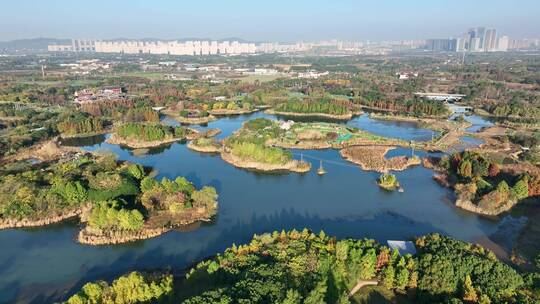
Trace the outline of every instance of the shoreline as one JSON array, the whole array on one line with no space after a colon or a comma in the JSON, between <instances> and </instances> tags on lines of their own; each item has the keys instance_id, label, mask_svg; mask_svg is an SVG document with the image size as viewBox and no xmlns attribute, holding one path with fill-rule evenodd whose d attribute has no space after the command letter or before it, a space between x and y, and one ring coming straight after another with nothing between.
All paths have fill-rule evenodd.
<instances>
[{"instance_id":1,"label":"shoreline","mask_svg":"<svg viewBox=\"0 0 540 304\"><path fill-rule=\"evenodd\" d=\"M96 246L101 245L112 245L125 243L157 237L170 231L170 228L144 228L139 231L128 233L121 232L117 231L99 235L88 232L88 228L86 227L78 232L76 239L77 242L81 244Z\"/></svg>"},{"instance_id":2,"label":"shoreline","mask_svg":"<svg viewBox=\"0 0 540 304\"><path fill-rule=\"evenodd\" d=\"M25 228L40 227L49 225L57 223L80 216L84 211L87 207L81 207L76 209L67 211L67 212L35 220L27 219L15 220L17 219L6 219L0 220L0 230L18 228Z\"/></svg>"},{"instance_id":3,"label":"shoreline","mask_svg":"<svg viewBox=\"0 0 540 304\"><path fill-rule=\"evenodd\" d=\"M112 129L108 128L110 129L105 129L103 130L98 132L86 133L70 135L59 134L59 140L67 139L71 139L86 138L95 136L102 135L112 132Z\"/></svg>"},{"instance_id":4,"label":"shoreline","mask_svg":"<svg viewBox=\"0 0 540 304\"><path fill-rule=\"evenodd\" d=\"M273 172L286 171L291 172L302 173L309 172L311 168L311 163L306 163L310 165L303 167L302 164L297 160L292 160L284 164L267 164L254 161L245 161L240 159L231 153L223 151L221 153L221 158L226 162L238 168L248 169L267 172Z\"/></svg>"},{"instance_id":5,"label":"shoreline","mask_svg":"<svg viewBox=\"0 0 540 304\"><path fill-rule=\"evenodd\" d=\"M164 111L163 114L172 118L176 120L182 124L186 124L188 125L192 124L196 125L207 124L218 119L215 116L211 115L204 117L197 117L193 118L185 117L167 112Z\"/></svg>"},{"instance_id":6,"label":"shoreline","mask_svg":"<svg viewBox=\"0 0 540 304\"><path fill-rule=\"evenodd\" d=\"M387 191L394 191L400 187L399 182L397 185L387 186L382 184L378 182L377 181L378 186L383 189Z\"/></svg>"},{"instance_id":7,"label":"shoreline","mask_svg":"<svg viewBox=\"0 0 540 304\"><path fill-rule=\"evenodd\" d=\"M212 115L218 116L237 115L249 114L254 113L260 111L260 109L256 108L249 110L240 109L238 110L228 110L224 109L216 110L209 110L208 113Z\"/></svg>"},{"instance_id":8,"label":"shoreline","mask_svg":"<svg viewBox=\"0 0 540 304\"><path fill-rule=\"evenodd\" d=\"M199 146L193 143L193 141L191 141L187 144L187 148L188 148L194 151L202 153L207 153L216 154L221 152L221 147L209 146Z\"/></svg>"},{"instance_id":9,"label":"shoreline","mask_svg":"<svg viewBox=\"0 0 540 304\"><path fill-rule=\"evenodd\" d=\"M469 200L461 199L457 197L455 202L455 206L464 210L477 214L487 216L497 216L512 209L518 202L517 200L508 200L496 208L492 210L487 210L480 207Z\"/></svg>"},{"instance_id":10,"label":"shoreline","mask_svg":"<svg viewBox=\"0 0 540 304\"><path fill-rule=\"evenodd\" d=\"M272 109L267 109L264 113L271 115L291 116L292 117L316 117L333 119L338 120L349 120L355 115L360 115L362 112L344 114L340 115L321 113L306 113L286 112L276 111Z\"/></svg>"},{"instance_id":11,"label":"shoreline","mask_svg":"<svg viewBox=\"0 0 540 304\"><path fill-rule=\"evenodd\" d=\"M158 147L167 144L176 142L185 139L183 138L176 138L176 137L159 141L152 141L148 142L144 141L140 142L136 141L131 141L131 140L118 137L115 133L112 133L110 137L105 140L106 143L118 145L123 145L135 149L147 148Z\"/></svg>"},{"instance_id":12,"label":"shoreline","mask_svg":"<svg viewBox=\"0 0 540 304\"><path fill-rule=\"evenodd\" d=\"M455 207L459 208L472 213L484 216L491 216L489 217L497 216L505 212L510 211L513 207L519 203L519 201L514 199L515 200L509 199L496 208L491 210L487 210L475 204L469 199L462 198L457 192L456 185L460 185L455 182L453 177L446 172L439 169L438 167L434 166L430 160L425 159L423 162L424 167L434 170L434 174L432 177L440 186L448 188L452 190L456 197L454 203Z\"/></svg>"},{"instance_id":13,"label":"shoreline","mask_svg":"<svg viewBox=\"0 0 540 304\"><path fill-rule=\"evenodd\" d=\"M101 231L92 232L92 228L86 226L78 232L76 239L77 242L81 244L94 246L123 244L141 240L151 239L180 228L186 227L195 223L202 222L210 222L212 218L210 211L203 213L195 213L198 215L192 218L183 220L172 227L148 227L148 223L141 230L132 232L124 231L108 231L104 233Z\"/></svg>"}]
</instances>

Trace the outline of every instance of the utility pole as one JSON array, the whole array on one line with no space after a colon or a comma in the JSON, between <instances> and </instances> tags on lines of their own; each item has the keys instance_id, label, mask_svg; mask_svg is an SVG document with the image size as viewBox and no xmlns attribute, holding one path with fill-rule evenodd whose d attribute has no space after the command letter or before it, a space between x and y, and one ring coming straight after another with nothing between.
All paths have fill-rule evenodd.
<instances>
[{"instance_id":1,"label":"utility pole","mask_svg":"<svg viewBox=\"0 0 540 304\"><path fill-rule=\"evenodd\" d=\"M44 65L41 65L42 76L43 80L45 78L45 74Z\"/></svg>"}]
</instances>

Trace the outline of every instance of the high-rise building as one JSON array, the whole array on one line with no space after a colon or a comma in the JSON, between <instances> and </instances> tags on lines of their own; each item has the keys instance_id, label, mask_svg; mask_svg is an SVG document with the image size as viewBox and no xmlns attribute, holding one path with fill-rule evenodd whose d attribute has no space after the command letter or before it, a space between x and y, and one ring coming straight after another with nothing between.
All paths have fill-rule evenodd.
<instances>
[{"instance_id":1,"label":"high-rise building","mask_svg":"<svg viewBox=\"0 0 540 304\"><path fill-rule=\"evenodd\" d=\"M507 36L503 36L498 39L497 48L498 49L496 50L505 52L508 50L509 46L509 37Z\"/></svg>"},{"instance_id":2,"label":"high-rise building","mask_svg":"<svg viewBox=\"0 0 540 304\"><path fill-rule=\"evenodd\" d=\"M483 27L478 27L476 30L475 38L479 38L479 46L478 50L480 50L484 49L485 35L486 29Z\"/></svg>"},{"instance_id":3,"label":"high-rise building","mask_svg":"<svg viewBox=\"0 0 540 304\"><path fill-rule=\"evenodd\" d=\"M426 40L426 48L433 51L456 51L456 46L457 40L455 39L430 39Z\"/></svg>"},{"instance_id":4,"label":"high-rise building","mask_svg":"<svg viewBox=\"0 0 540 304\"><path fill-rule=\"evenodd\" d=\"M476 52L482 51L481 43L481 39L479 37L475 37L470 40L469 51Z\"/></svg>"},{"instance_id":5,"label":"high-rise building","mask_svg":"<svg viewBox=\"0 0 540 304\"><path fill-rule=\"evenodd\" d=\"M72 39L72 51L77 52L93 52L97 49L95 49L95 45L96 41L95 40L85 39Z\"/></svg>"},{"instance_id":6,"label":"high-rise building","mask_svg":"<svg viewBox=\"0 0 540 304\"><path fill-rule=\"evenodd\" d=\"M466 46L465 42L466 42L464 38L457 38L456 41L456 47L455 51L458 52L462 52L466 50Z\"/></svg>"},{"instance_id":7,"label":"high-rise building","mask_svg":"<svg viewBox=\"0 0 540 304\"><path fill-rule=\"evenodd\" d=\"M496 29L488 29L485 33L484 39L483 50L487 52L490 51L496 51L497 45L497 38Z\"/></svg>"}]
</instances>

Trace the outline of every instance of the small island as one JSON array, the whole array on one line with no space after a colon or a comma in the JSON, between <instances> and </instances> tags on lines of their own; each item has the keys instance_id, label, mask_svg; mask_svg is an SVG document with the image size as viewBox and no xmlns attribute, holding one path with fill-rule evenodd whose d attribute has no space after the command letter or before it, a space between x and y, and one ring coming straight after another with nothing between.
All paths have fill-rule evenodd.
<instances>
[{"instance_id":1,"label":"small island","mask_svg":"<svg viewBox=\"0 0 540 304\"><path fill-rule=\"evenodd\" d=\"M284 132L274 121L260 118L246 122L241 129L237 131L231 136L224 141L224 147L221 153L222 159L236 167L261 171L285 171L301 173L309 171L312 165L308 162L293 159L291 152L278 147L273 147L266 144L266 141L271 138L275 138Z\"/></svg>"},{"instance_id":2,"label":"small island","mask_svg":"<svg viewBox=\"0 0 540 304\"><path fill-rule=\"evenodd\" d=\"M200 137L190 141L187 145L187 147L192 150L203 153L217 153L221 152L222 147L221 143L210 137Z\"/></svg>"},{"instance_id":3,"label":"small island","mask_svg":"<svg viewBox=\"0 0 540 304\"><path fill-rule=\"evenodd\" d=\"M377 181L378 185L382 188L389 191L392 191L397 189L401 187L395 175L387 173L382 173L379 177Z\"/></svg>"},{"instance_id":4,"label":"small island","mask_svg":"<svg viewBox=\"0 0 540 304\"><path fill-rule=\"evenodd\" d=\"M237 115L248 114L253 113L259 111L260 108L254 107L252 103L246 100L240 100L238 101L228 101L230 102L221 101L214 103L211 108L208 112L212 115L218 116Z\"/></svg>"},{"instance_id":5,"label":"small island","mask_svg":"<svg viewBox=\"0 0 540 304\"><path fill-rule=\"evenodd\" d=\"M162 111L164 114L173 118L179 122L186 125L193 124L205 125L212 121L215 121L217 118L209 113L207 110L196 107L192 107L185 109L178 110L175 106L170 108Z\"/></svg>"},{"instance_id":6,"label":"small island","mask_svg":"<svg viewBox=\"0 0 540 304\"><path fill-rule=\"evenodd\" d=\"M162 145L182 140L195 135L196 131L182 127L174 127L156 123L124 123L115 127L112 135L106 140L108 143L122 145L137 149L142 148L156 147Z\"/></svg>"}]
</instances>

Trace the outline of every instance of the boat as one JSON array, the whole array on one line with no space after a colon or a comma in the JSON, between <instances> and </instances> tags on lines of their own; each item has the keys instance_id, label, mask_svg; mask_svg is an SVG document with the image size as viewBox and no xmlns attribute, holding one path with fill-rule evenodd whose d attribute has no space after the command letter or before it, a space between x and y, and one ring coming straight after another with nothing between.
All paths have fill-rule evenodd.
<instances>
[{"instance_id":1,"label":"boat","mask_svg":"<svg viewBox=\"0 0 540 304\"><path fill-rule=\"evenodd\" d=\"M326 170L324 169L322 163L322 159L320 162L320 166L318 170L317 169L317 173L318 175L322 175L326 174Z\"/></svg>"}]
</instances>

